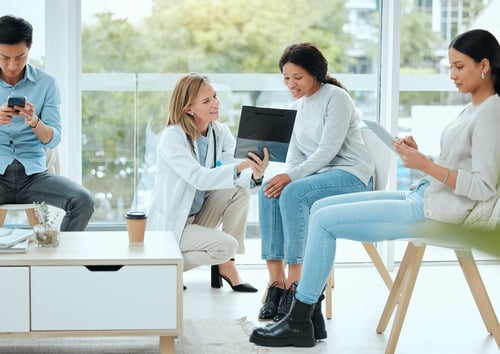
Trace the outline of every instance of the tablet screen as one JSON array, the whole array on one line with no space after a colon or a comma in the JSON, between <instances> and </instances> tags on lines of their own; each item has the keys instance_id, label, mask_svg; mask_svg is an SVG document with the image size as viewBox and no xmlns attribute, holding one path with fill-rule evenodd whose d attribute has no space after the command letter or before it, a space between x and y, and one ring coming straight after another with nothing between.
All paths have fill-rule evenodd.
<instances>
[{"instance_id":1,"label":"tablet screen","mask_svg":"<svg viewBox=\"0 0 500 354\"><path fill-rule=\"evenodd\" d=\"M267 146L270 156L270 161L285 162L287 152L292 133L297 110L258 107L250 106L243 106L238 130L236 147L234 156L237 158L245 158L250 151L255 153L259 156L263 157L263 148Z\"/></svg>"}]
</instances>

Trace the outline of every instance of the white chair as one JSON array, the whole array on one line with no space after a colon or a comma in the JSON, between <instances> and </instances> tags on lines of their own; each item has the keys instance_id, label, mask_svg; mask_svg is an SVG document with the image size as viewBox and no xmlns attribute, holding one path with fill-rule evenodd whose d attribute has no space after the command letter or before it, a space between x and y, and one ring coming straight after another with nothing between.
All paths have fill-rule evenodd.
<instances>
[{"instance_id":1,"label":"white chair","mask_svg":"<svg viewBox=\"0 0 500 354\"><path fill-rule=\"evenodd\" d=\"M31 228L38 223L37 219L34 212L34 204L4 204L0 206L0 226L1 228L4 224L7 213L10 210L25 210L28 221ZM46 163L47 169L51 172L55 174L60 174L59 157L58 153L57 149L46 149Z\"/></svg>"},{"instance_id":2,"label":"white chair","mask_svg":"<svg viewBox=\"0 0 500 354\"><path fill-rule=\"evenodd\" d=\"M469 240L474 228L466 229L459 226L448 226L441 229L431 229L421 231L427 235L422 239L409 240L407 247L376 330L380 334L386 330L388 323L395 310L396 310L389 339L386 348L386 354L394 354L406 314L425 250L427 246L445 247L454 251L458 260L487 331L493 336L500 349L500 326L493 307L481 277L472 253L471 247L462 242L457 241L457 236L461 234L465 235L465 239ZM495 199L478 204L467 218L465 224L472 219L474 224L481 221L481 217L476 217L475 212L484 213L485 209L489 209L490 215L486 223L481 224L484 230L491 230L495 228L499 220L500 210L500 189ZM435 236L430 235L431 231Z\"/></svg>"},{"instance_id":3,"label":"white chair","mask_svg":"<svg viewBox=\"0 0 500 354\"><path fill-rule=\"evenodd\" d=\"M366 128L361 130L362 136L368 151L375 164L375 171L374 190L382 190L386 189L388 177L390 161L390 157L391 151L370 129ZM372 243L362 243L371 260L387 287L391 289L393 282L376 248L376 244ZM325 310L327 319L332 319L332 289L334 285L334 269L333 267L326 286L325 295Z\"/></svg>"}]
</instances>

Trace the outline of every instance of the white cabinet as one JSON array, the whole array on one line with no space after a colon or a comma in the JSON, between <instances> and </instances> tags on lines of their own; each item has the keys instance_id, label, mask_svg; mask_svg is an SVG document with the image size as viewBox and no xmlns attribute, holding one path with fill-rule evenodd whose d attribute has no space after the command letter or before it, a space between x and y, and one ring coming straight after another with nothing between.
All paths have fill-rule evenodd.
<instances>
[{"instance_id":1,"label":"white cabinet","mask_svg":"<svg viewBox=\"0 0 500 354\"><path fill-rule=\"evenodd\" d=\"M0 319L0 332L29 332L30 328L29 277L29 267L7 267L0 267Z\"/></svg>"},{"instance_id":2,"label":"white cabinet","mask_svg":"<svg viewBox=\"0 0 500 354\"><path fill-rule=\"evenodd\" d=\"M177 325L176 317L177 311L177 291L176 287L177 267L166 265L132 266L35 266L31 268L31 318L33 331L46 330L134 330L175 329Z\"/></svg>"},{"instance_id":3,"label":"white cabinet","mask_svg":"<svg viewBox=\"0 0 500 354\"><path fill-rule=\"evenodd\" d=\"M0 260L0 338L29 336L130 335L160 336L160 353L165 354L175 354L174 338L182 332L182 286L183 260L177 241L172 232L146 231L144 244L135 247L129 244L127 232L62 232L58 248L39 248L30 246L27 253L3 254Z\"/></svg>"}]
</instances>

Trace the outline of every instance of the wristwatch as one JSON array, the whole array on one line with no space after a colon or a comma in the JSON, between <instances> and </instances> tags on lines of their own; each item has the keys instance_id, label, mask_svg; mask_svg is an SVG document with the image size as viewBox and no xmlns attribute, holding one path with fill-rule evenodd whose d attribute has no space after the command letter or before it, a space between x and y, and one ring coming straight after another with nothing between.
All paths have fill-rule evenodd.
<instances>
[{"instance_id":1,"label":"wristwatch","mask_svg":"<svg viewBox=\"0 0 500 354\"><path fill-rule=\"evenodd\" d=\"M258 186L262 185L263 179L264 177L262 176L261 178L257 179L254 178L253 173L252 175L252 179L254 183Z\"/></svg>"}]
</instances>

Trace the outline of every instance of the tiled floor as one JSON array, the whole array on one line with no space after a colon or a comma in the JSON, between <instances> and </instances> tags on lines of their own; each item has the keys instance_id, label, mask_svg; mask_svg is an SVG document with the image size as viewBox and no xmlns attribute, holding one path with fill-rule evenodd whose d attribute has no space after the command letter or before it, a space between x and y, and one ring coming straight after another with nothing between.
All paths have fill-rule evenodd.
<instances>
[{"instance_id":1,"label":"tiled floor","mask_svg":"<svg viewBox=\"0 0 500 354\"><path fill-rule=\"evenodd\" d=\"M440 263L428 262L421 269L396 351L400 354L491 354L500 352L493 338L486 331L459 266L453 262ZM333 318L327 321L328 339L317 344L313 353L358 354L371 354L384 353L388 334L377 334L375 330L388 293L386 288L371 264L336 264L336 286L333 293ZM267 281L267 272L263 264L246 264L241 256L238 261L242 277L261 291L257 293L234 293L227 284L221 289L210 289L209 267L203 267L184 273L184 284L188 287L184 294L184 318L238 318L245 317L259 326L264 325L257 320L257 313L261 305L261 300ZM481 262L479 268L494 307L500 314L500 263ZM290 348L286 352L297 353L307 353L308 349L298 349Z\"/></svg>"}]
</instances>

